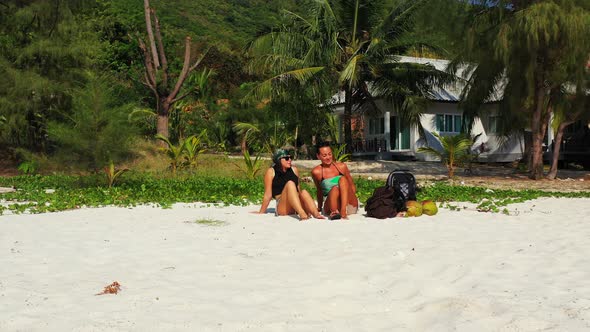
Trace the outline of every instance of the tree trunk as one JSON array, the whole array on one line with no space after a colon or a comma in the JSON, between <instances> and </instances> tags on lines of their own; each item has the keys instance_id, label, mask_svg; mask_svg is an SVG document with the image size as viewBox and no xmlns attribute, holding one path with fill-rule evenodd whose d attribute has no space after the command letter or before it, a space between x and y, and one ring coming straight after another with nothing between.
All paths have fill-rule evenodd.
<instances>
[{"instance_id":1,"label":"tree trunk","mask_svg":"<svg viewBox=\"0 0 590 332\"><path fill-rule=\"evenodd\" d=\"M157 114L157 124L156 129L157 133L167 138L169 137L169 126L168 128L169 119L168 115L161 114ZM160 145L165 146L165 142L160 140L161 141L158 141Z\"/></svg>"},{"instance_id":2,"label":"tree trunk","mask_svg":"<svg viewBox=\"0 0 590 332\"><path fill-rule=\"evenodd\" d=\"M533 129L532 138L531 160L530 173L530 177L536 180L541 179L543 176L542 146L543 136L540 132L539 126ZM536 111L532 118L538 118ZM534 121L540 122L540 120L532 120Z\"/></svg>"},{"instance_id":3,"label":"tree trunk","mask_svg":"<svg viewBox=\"0 0 590 332\"><path fill-rule=\"evenodd\" d=\"M153 93L158 103L157 114L157 133L169 139L169 111L174 103L186 97L190 92L185 93L184 95L178 96L183 85L189 73L195 69L205 56L206 52L191 66L190 61L191 48L190 50L191 38L187 36L185 39L185 48L183 65L180 73L173 88L169 84L168 62L163 45L159 20L154 10L150 7L149 0L144 0L144 8L146 25L146 29L149 45L146 45L142 39L138 38L139 45L144 57L144 61L145 71L143 84L147 86ZM160 144L166 144L161 141Z\"/></svg>"},{"instance_id":4,"label":"tree trunk","mask_svg":"<svg viewBox=\"0 0 590 332\"><path fill-rule=\"evenodd\" d=\"M550 170L546 177L552 180L556 178L557 174L559 158L561 143L563 139L563 134L566 127L573 122L564 122L559 125L557 133L554 142L554 147L552 153L552 161Z\"/></svg>"},{"instance_id":5,"label":"tree trunk","mask_svg":"<svg viewBox=\"0 0 590 332\"><path fill-rule=\"evenodd\" d=\"M345 97L344 120L344 139L346 146L346 153L351 153L353 144L352 139L352 108L353 104L352 95L352 90L349 88L345 88Z\"/></svg>"},{"instance_id":6,"label":"tree trunk","mask_svg":"<svg viewBox=\"0 0 590 332\"><path fill-rule=\"evenodd\" d=\"M532 132L530 132L525 130L523 131L524 143L524 153L522 161L526 166L526 170L527 172L531 170L532 168Z\"/></svg>"},{"instance_id":7,"label":"tree trunk","mask_svg":"<svg viewBox=\"0 0 590 332\"><path fill-rule=\"evenodd\" d=\"M542 75L536 74L538 75L536 79L535 99L531 121L532 140L530 177L535 180L540 180L543 176L543 152L542 145L547 125L544 120L543 112L545 96L545 89Z\"/></svg>"},{"instance_id":8,"label":"tree trunk","mask_svg":"<svg viewBox=\"0 0 590 332\"><path fill-rule=\"evenodd\" d=\"M449 179L451 179L454 177L455 167L453 165L449 165L447 166L448 170L448 175Z\"/></svg>"}]
</instances>

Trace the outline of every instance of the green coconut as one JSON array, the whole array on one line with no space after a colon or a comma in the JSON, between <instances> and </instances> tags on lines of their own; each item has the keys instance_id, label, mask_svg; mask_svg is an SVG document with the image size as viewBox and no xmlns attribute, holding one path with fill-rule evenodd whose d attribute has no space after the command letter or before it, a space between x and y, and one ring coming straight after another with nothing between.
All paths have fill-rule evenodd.
<instances>
[{"instance_id":1,"label":"green coconut","mask_svg":"<svg viewBox=\"0 0 590 332\"><path fill-rule=\"evenodd\" d=\"M409 217L418 217L422 215L422 205L420 202L414 201L407 201L406 204L407 211L406 212L406 216Z\"/></svg>"},{"instance_id":2,"label":"green coconut","mask_svg":"<svg viewBox=\"0 0 590 332\"><path fill-rule=\"evenodd\" d=\"M437 214L438 210L437 206L435 202L430 200L424 200L426 201L422 201L422 210L424 214L431 216Z\"/></svg>"}]
</instances>

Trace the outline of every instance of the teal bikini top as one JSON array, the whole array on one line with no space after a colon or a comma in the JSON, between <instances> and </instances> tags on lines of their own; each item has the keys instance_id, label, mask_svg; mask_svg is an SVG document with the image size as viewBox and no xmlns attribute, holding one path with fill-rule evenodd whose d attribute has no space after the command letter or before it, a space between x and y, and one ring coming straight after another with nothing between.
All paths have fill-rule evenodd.
<instances>
[{"instance_id":1,"label":"teal bikini top","mask_svg":"<svg viewBox=\"0 0 590 332\"><path fill-rule=\"evenodd\" d=\"M322 182L321 180L320 185L323 195L327 195L333 187L338 185L339 180L343 175L342 173L334 163L333 165L335 166L339 173L339 175L329 178L324 179L323 172L323 166L322 169Z\"/></svg>"}]
</instances>

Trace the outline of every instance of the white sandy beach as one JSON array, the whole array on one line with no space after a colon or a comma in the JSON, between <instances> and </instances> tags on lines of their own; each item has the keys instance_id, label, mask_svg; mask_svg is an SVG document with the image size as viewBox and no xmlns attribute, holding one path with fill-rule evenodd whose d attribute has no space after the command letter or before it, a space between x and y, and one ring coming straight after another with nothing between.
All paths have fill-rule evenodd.
<instances>
[{"instance_id":1,"label":"white sandy beach","mask_svg":"<svg viewBox=\"0 0 590 332\"><path fill-rule=\"evenodd\" d=\"M171 210L154 207L85 209L37 215L0 215L0 331L540 331L589 331L590 324L590 199L565 199L547 198L509 206L512 215L481 213L470 209L459 212L442 209L437 216L378 220L354 214L348 221L313 220L301 222L294 218L250 214L259 207L201 207L197 204L177 204ZM94 295L115 280L123 287L118 294ZM218 226L194 223L203 219L222 221Z\"/></svg>"}]
</instances>

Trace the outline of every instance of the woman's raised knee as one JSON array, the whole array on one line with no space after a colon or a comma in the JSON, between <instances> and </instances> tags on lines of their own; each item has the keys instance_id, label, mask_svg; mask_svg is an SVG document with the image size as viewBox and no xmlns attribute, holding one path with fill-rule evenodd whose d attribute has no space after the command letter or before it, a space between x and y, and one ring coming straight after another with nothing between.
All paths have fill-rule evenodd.
<instances>
[{"instance_id":1,"label":"woman's raised knee","mask_svg":"<svg viewBox=\"0 0 590 332\"><path fill-rule=\"evenodd\" d=\"M340 188L338 186L334 186L330 191L328 195L328 197L336 196L337 198L340 194Z\"/></svg>"},{"instance_id":2,"label":"woman's raised knee","mask_svg":"<svg viewBox=\"0 0 590 332\"><path fill-rule=\"evenodd\" d=\"M341 176L338 182L338 185L341 187L348 186L349 184L349 183L346 177L342 176L342 178Z\"/></svg>"},{"instance_id":3,"label":"woman's raised knee","mask_svg":"<svg viewBox=\"0 0 590 332\"><path fill-rule=\"evenodd\" d=\"M293 189L293 187L296 191L297 187L294 181L289 180L285 185L285 188Z\"/></svg>"}]
</instances>

